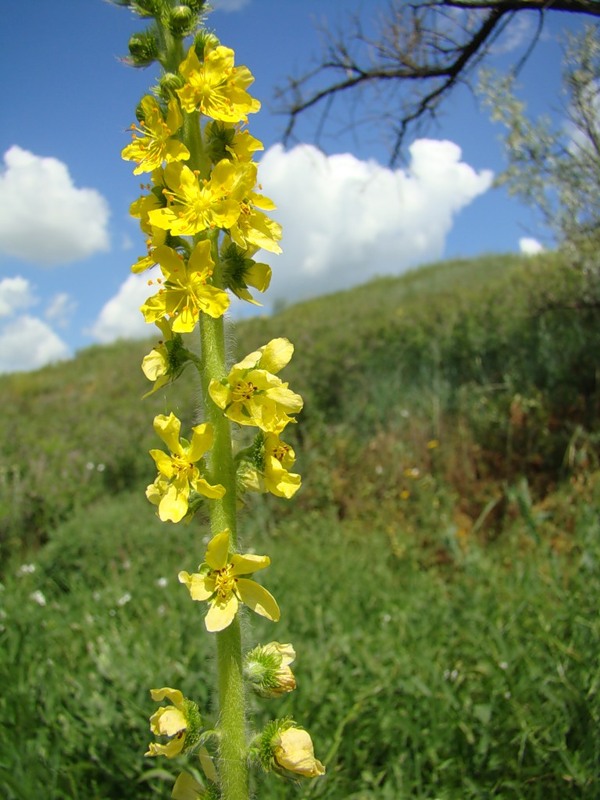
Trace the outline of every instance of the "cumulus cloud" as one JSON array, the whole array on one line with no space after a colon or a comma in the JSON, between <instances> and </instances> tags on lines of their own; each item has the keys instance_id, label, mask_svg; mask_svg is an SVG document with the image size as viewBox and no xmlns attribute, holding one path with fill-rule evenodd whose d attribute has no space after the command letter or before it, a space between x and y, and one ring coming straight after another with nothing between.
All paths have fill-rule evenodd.
<instances>
[{"instance_id":1,"label":"cumulus cloud","mask_svg":"<svg viewBox=\"0 0 600 800\"><path fill-rule=\"evenodd\" d=\"M4 155L4 168L0 173L0 253L39 265L68 264L109 248L108 229L109 209L106 200L98 191L88 188L78 188L74 185L67 166L58 159L38 156L17 146L12 146Z\"/></svg>"},{"instance_id":2,"label":"cumulus cloud","mask_svg":"<svg viewBox=\"0 0 600 800\"><path fill-rule=\"evenodd\" d=\"M70 357L69 349L65 342L45 323L39 319L28 315L24 315L13 319L0 330L0 373L6 373L33 370L53 362L63 360Z\"/></svg>"},{"instance_id":3,"label":"cumulus cloud","mask_svg":"<svg viewBox=\"0 0 600 800\"><path fill-rule=\"evenodd\" d=\"M520 252L526 255L534 255L539 253L545 250L543 246L539 241L534 238L527 237L519 238L519 246Z\"/></svg>"},{"instance_id":4,"label":"cumulus cloud","mask_svg":"<svg viewBox=\"0 0 600 800\"><path fill-rule=\"evenodd\" d=\"M283 226L283 255L267 257L273 269L273 278L269 294L273 300L295 300L357 285L377 275L398 274L415 265L440 258L456 214L492 185L493 173L488 170L477 171L462 161L460 148L452 142L422 139L411 144L408 168L392 170L372 161L362 161L350 154L326 155L310 145L300 145L287 152L279 145L270 148L262 158L259 173L264 192L277 203L278 210L272 214Z\"/></svg>"},{"instance_id":5,"label":"cumulus cloud","mask_svg":"<svg viewBox=\"0 0 600 800\"><path fill-rule=\"evenodd\" d=\"M153 292L148 286L148 281L158 269L154 269L141 275L131 274L121 286L116 295L103 306L98 317L88 332L100 343L107 343L120 339L137 339L150 337L157 329L152 325L148 325L140 311L140 307Z\"/></svg>"},{"instance_id":6,"label":"cumulus cloud","mask_svg":"<svg viewBox=\"0 0 600 800\"><path fill-rule=\"evenodd\" d=\"M0 318L8 317L34 304L36 301L29 281L20 276L15 277L0 279Z\"/></svg>"},{"instance_id":7,"label":"cumulus cloud","mask_svg":"<svg viewBox=\"0 0 600 800\"><path fill-rule=\"evenodd\" d=\"M0 373L34 370L49 363L70 357L69 347L42 319L22 313L26 309L37 304L38 300L29 281L21 276L17 276L0 280L0 319L4 320L0 328Z\"/></svg>"}]
</instances>

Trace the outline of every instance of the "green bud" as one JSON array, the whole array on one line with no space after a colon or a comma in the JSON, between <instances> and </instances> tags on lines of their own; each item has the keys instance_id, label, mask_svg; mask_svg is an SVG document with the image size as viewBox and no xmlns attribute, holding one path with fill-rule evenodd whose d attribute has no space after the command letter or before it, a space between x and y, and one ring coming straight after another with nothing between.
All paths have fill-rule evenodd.
<instances>
[{"instance_id":1,"label":"green bud","mask_svg":"<svg viewBox=\"0 0 600 800\"><path fill-rule=\"evenodd\" d=\"M266 645L258 645L246 655L244 663L244 675L255 692L261 696L267 698L278 697L285 693L293 691L296 687L295 678L289 666L295 659L295 652L292 644L281 644L277 642L272 642Z\"/></svg>"},{"instance_id":2,"label":"green bud","mask_svg":"<svg viewBox=\"0 0 600 800\"><path fill-rule=\"evenodd\" d=\"M215 34L205 29L201 29L196 35L194 39L194 48L197 55L201 62L204 57L204 53L207 46L214 48L221 43Z\"/></svg>"},{"instance_id":3,"label":"green bud","mask_svg":"<svg viewBox=\"0 0 600 800\"><path fill-rule=\"evenodd\" d=\"M158 42L152 31L143 31L145 32L134 34L130 39L128 45L130 56L127 60L132 65L136 67L145 67L151 64L157 59L159 52Z\"/></svg>"},{"instance_id":4,"label":"green bud","mask_svg":"<svg viewBox=\"0 0 600 800\"><path fill-rule=\"evenodd\" d=\"M156 17L160 15L161 4L160 0L133 0L128 3L139 17Z\"/></svg>"},{"instance_id":5,"label":"green bud","mask_svg":"<svg viewBox=\"0 0 600 800\"><path fill-rule=\"evenodd\" d=\"M205 10L207 4L206 0L186 0L185 6L186 4L194 13L199 14Z\"/></svg>"},{"instance_id":6,"label":"green bud","mask_svg":"<svg viewBox=\"0 0 600 800\"><path fill-rule=\"evenodd\" d=\"M158 84L158 90L161 97L166 101L176 97L176 91L184 86L184 80L182 76L178 74L170 72L165 72L160 78Z\"/></svg>"},{"instance_id":7,"label":"green bud","mask_svg":"<svg viewBox=\"0 0 600 800\"><path fill-rule=\"evenodd\" d=\"M189 6L180 4L173 7L168 14L167 23L169 29L172 34L177 37L184 37L192 33L198 21L197 15Z\"/></svg>"}]
</instances>

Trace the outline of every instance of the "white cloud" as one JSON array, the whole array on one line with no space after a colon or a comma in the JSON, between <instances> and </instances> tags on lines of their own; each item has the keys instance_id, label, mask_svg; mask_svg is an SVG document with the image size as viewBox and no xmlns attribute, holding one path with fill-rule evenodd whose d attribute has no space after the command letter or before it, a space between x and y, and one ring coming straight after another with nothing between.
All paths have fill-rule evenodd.
<instances>
[{"instance_id":1,"label":"white cloud","mask_svg":"<svg viewBox=\"0 0 600 800\"><path fill-rule=\"evenodd\" d=\"M133 274L129 276L121 286L116 295L103 306L97 319L88 332L100 343L107 343L120 339L136 339L150 337L157 329L152 325L148 325L140 311L140 307L153 292L148 285L148 281L157 271L157 267L140 275Z\"/></svg>"},{"instance_id":2,"label":"white cloud","mask_svg":"<svg viewBox=\"0 0 600 800\"><path fill-rule=\"evenodd\" d=\"M49 326L39 319L27 315L23 315L12 320L0 330L0 373L6 373L33 370L50 363L69 358L70 354L67 344L55 334Z\"/></svg>"},{"instance_id":3,"label":"white cloud","mask_svg":"<svg viewBox=\"0 0 600 800\"><path fill-rule=\"evenodd\" d=\"M363 283L375 275L398 274L413 266L441 257L446 239L456 213L491 186L493 174L485 169L479 173L461 161L461 148L449 141L418 140L410 148L411 162L407 169L390 170L372 161L361 161L349 154L326 156L312 146L301 145L288 152L278 145L267 151L260 164L259 175L265 193L277 202L278 210L274 214L284 227L283 255L277 256L262 253L259 257L272 263L273 277L269 293L261 299L267 307L276 300L292 301ZM146 324L139 308L152 292L147 283L152 273L128 276L115 296L106 303L89 332L96 341L106 343L122 338L143 338L151 336L155 328ZM230 312L237 317L239 304L233 303Z\"/></svg>"},{"instance_id":4,"label":"white cloud","mask_svg":"<svg viewBox=\"0 0 600 800\"><path fill-rule=\"evenodd\" d=\"M300 145L287 152L279 145L270 148L261 160L259 175L265 194L274 200L279 209L273 215L283 226L283 256L267 257L273 269L270 300L294 300L358 285L377 275L398 274L415 265L440 258L455 215L492 185L493 173L488 170L477 172L461 160L461 149L453 142L422 139L414 142L410 148L410 163L406 169L391 170L373 161L362 161L349 154L327 156L311 145Z\"/></svg>"},{"instance_id":5,"label":"white cloud","mask_svg":"<svg viewBox=\"0 0 600 800\"><path fill-rule=\"evenodd\" d=\"M526 255L534 255L541 252L545 249L542 244L534 238L527 237L519 238L519 246L520 252Z\"/></svg>"},{"instance_id":6,"label":"white cloud","mask_svg":"<svg viewBox=\"0 0 600 800\"><path fill-rule=\"evenodd\" d=\"M227 12L238 11L249 4L251 0L211 0L210 4L214 10Z\"/></svg>"},{"instance_id":7,"label":"white cloud","mask_svg":"<svg viewBox=\"0 0 600 800\"><path fill-rule=\"evenodd\" d=\"M108 204L102 195L94 189L78 188L74 185L67 166L58 159L38 156L17 146L13 146L4 153L5 168L0 173L0 253L41 265L65 264L80 260L110 247L107 228L109 213Z\"/></svg>"},{"instance_id":8,"label":"white cloud","mask_svg":"<svg viewBox=\"0 0 600 800\"><path fill-rule=\"evenodd\" d=\"M76 302L68 293L62 292L52 297L45 311L45 318L60 327L66 327L72 314L75 310L77 306Z\"/></svg>"},{"instance_id":9,"label":"white cloud","mask_svg":"<svg viewBox=\"0 0 600 800\"><path fill-rule=\"evenodd\" d=\"M36 303L30 283L19 275L11 278L5 278L0 281L0 318L11 316L20 311Z\"/></svg>"}]
</instances>

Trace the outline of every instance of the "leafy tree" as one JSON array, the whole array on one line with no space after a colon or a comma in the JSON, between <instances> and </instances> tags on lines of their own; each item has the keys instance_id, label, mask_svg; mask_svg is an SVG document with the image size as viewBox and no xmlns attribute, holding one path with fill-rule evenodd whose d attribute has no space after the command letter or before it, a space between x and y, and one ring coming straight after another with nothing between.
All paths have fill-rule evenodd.
<instances>
[{"instance_id":1,"label":"leafy tree","mask_svg":"<svg viewBox=\"0 0 600 800\"><path fill-rule=\"evenodd\" d=\"M509 192L540 211L545 224L561 246L572 246L590 256L600 245L600 43L596 26L588 25L581 34L567 36L563 69L563 105L557 121L545 116L533 121L527 117L525 104L516 97L514 75L503 76L487 71L482 74L481 87L485 104L490 107L492 119L503 124L507 130L504 144L509 166L498 179L498 183L506 185Z\"/></svg>"}]
</instances>

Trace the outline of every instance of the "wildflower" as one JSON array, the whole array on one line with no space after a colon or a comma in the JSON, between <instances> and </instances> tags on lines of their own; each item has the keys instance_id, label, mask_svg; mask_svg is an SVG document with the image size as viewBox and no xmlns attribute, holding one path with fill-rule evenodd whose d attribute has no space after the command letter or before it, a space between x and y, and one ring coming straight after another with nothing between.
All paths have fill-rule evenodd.
<instances>
[{"instance_id":1,"label":"wildflower","mask_svg":"<svg viewBox=\"0 0 600 800\"><path fill-rule=\"evenodd\" d=\"M132 126L134 134L134 140L124 148L121 154L123 159L138 162L133 174L137 175L146 172L150 172L162 166L163 162L187 160L190 154L186 146L173 136L181 126L183 118L177 102L173 100L169 102L167 112L165 116L157 100L149 95L145 95L140 102L140 113L142 117L140 127Z\"/></svg>"},{"instance_id":2,"label":"wildflower","mask_svg":"<svg viewBox=\"0 0 600 800\"><path fill-rule=\"evenodd\" d=\"M250 554L233 554L229 552L229 529L214 536L208 544L204 562L199 568L199 573L190 574L185 571L180 572L178 577L180 582L186 585L193 600L208 601L210 606L205 619L206 628L210 632L218 632L229 626L235 617L240 603L244 603L258 614L274 621L278 621L280 612L276 601L266 589L248 577L258 570L266 568L270 563L269 557Z\"/></svg>"},{"instance_id":3,"label":"wildflower","mask_svg":"<svg viewBox=\"0 0 600 800\"><path fill-rule=\"evenodd\" d=\"M247 114L257 112L260 108L260 102L249 95L246 89L253 83L254 79L249 69L244 66L234 67L234 51L221 45L205 48L203 63L200 61L193 46L178 69L187 83L177 92L183 109L189 113L197 110L215 120L232 123L247 121Z\"/></svg>"},{"instance_id":4,"label":"wildflower","mask_svg":"<svg viewBox=\"0 0 600 800\"><path fill-rule=\"evenodd\" d=\"M294 421L290 415L298 413L302 408L303 402L301 397L290 390L287 383L283 382L274 374L283 368L290 360L293 352L293 346L286 338L279 338L270 341L267 345L248 355L240 362L234 365L227 378L219 382L213 379L209 386L209 393L213 401L230 419L239 424L256 426L265 432L280 433L289 422Z\"/></svg>"},{"instance_id":5,"label":"wildflower","mask_svg":"<svg viewBox=\"0 0 600 800\"><path fill-rule=\"evenodd\" d=\"M160 319L155 323L163 335L162 339L142 360L142 370L147 379L154 382L154 387L143 396L146 397L152 394L167 384L175 380L181 373L191 358L190 352L185 348L180 334L173 335L168 320Z\"/></svg>"},{"instance_id":6,"label":"wildflower","mask_svg":"<svg viewBox=\"0 0 600 800\"><path fill-rule=\"evenodd\" d=\"M221 498L226 491L221 484L211 485L200 475L200 471L196 464L212 446L213 436L212 427L207 423L201 424L192 428L193 433L191 441L180 439L181 421L171 412L168 417L164 415L157 415L154 420L154 430L171 450L169 455L160 450L151 450L150 454L155 462L159 473L154 483L147 487L146 495L151 502L158 506L158 515L162 521L178 522L184 517L188 510L190 494L193 491L212 499Z\"/></svg>"},{"instance_id":7,"label":"wildflower","mask_svg":"<svg viewBox=\"0 0 600 800\"><path fill-rule=\"evenodd\" d=\"M132 597L132 596L129 592L125 592L117 601L117 605L121 607L125 606L125 605L131 601Z\"/></svg>"},{"instance_id":8,"label":"wildflower","mask_svg":"<svg viewBox=\"0 0 600 800\"><path fill-rule=\"evenodd\" d=\"M172 331L176 333L192 332L198 320L199 314L203 312L214 318L221 317L229 305L229 298L223 290L207 283L212 274L214 263L210 254L211 246L209 241L205 240L197 243L187 262L173 249L164 245L155 248L152 255L160 266L165 279L157 294L152 296L142 305L141 310L147 322L156 322L168 315L170 319Z\"/></svg>"},{"instance_id":9,"label":"wildflower","mask_svg":"<svg viewBox=\"0 0 600 800\"><path fill-rule=\"evenodd\" d=\"M179 163L168 164L163 171L166 187L164 193L168 201L167 207L148 210L148 220L151 225L171 232L173 236L182 235L194 235L202 231L216 227L229 228L235 224L241 212L241 202L254 185L256 176L256 164L235 163L224 158L213 169L209 180L200 181L195 173L186 166Z\"/></svg>"},{"instance_id":10,"label":"wildflower","mask_svg":"<svg viewBox=\"0 0 600 800\"><path fill-rule=\"evenodd\" d=\"M153 701L160 702L166 698L174 704L160 707L150 718L150 729L156 736L167 736L169 740L166 744L151 742L145 756L154 756L163 755L168 758L172 758L191 749L198 743L202 722L198 706L192 701L184 697L181 691L167 687L150 690Z\"/></svg>"},{"instance_id":11,"label":"wildflower","mask_svg":"<svg viewBox=\"0 0 600 800\"><path fill-rule=\"evenodd\" d=\"M281 644L277 642L271 642L265 645L258 645L246 655L244 666L244 673L254 690L263 697L277 697L285 693L292 691L296 688L295 678L289 665L295 660L296 652L291 644Z\"/></svg>"},{"instance_id":12,"label":"wildflower","mask_svg":"<svg viewBox=\"0 0 600 800\"><path fill-rule=\"evenodd\" d=\"M205 127L206 149L211 160L215 164L224 158L248 162L252 160L254 153L264 149L263 143L238 125L233 125L215 121L210 123Z\"/></svg>"},{"instance_id":13,"label":"wildflower","mask_svg":"<svg viewBox=\"0 0 600 800\"><path fill-rule=\"evenodd\" d=\"M30 599L37 603L40 607L44 607L48 604L45 596L41 590L35 590L29 595Z\"/></svg>"},{"instance_id":14,"label":"wildflower","mask_svg":"<svg viewBox=\"0 0 600 800\"><path fill-rule=\"evenodd\" d=\"M313 744L310 736L307 731L297 725L292 719L287 719L274 720L267 724L263 732L256 737L251 746L251 755L256 758L266 771L275 771L286 777L294 777L298 775L305 777L317 777L325 773L325 768L322 763L315 758Z\"/></svg>"},{"instance_id":15,"label":"wildflower","mask_svg":"<svg viewBox=\"0 0 600 800\"><path fill-rule=\"evenodd\" d=\"M240 213L236 221L230 228L231 239L242 248L253 246L277 254L282 252L278 242L281 238L282 230L280 225L258 209L271 210L275 209L275 204L266 196L251 191L244 197Z\"/></svg>"},{"instance_id":16,"label":"wildflower","mask_svg":"<svg viewBox=\"0 0 600 800\"><path fill-rule=\"evenodd\" d=\"M315 758L313 745L310 735L303 729L292 725L276 735L272 742L274 762L285 773L290 773L300 775L304 777L316 777L325 774L325 766Z\"/></svg>"},{"instance_id":17,"label":"wildflower","mask_svg":"<svg viewBox=\"0 0 600 800\"><path fill-rule=\"evenodd\" d=\"M254 446L249 449L250 458L242 461L241 472L241 479L246 489L262 493L270 492L276 496L290 499L301 486L301 475L289 472L295 461L295 454L293 449L279 438L276 433L258 434Z\"/></svg>"},{"instance_id":18,"label":"wildflower","mask_svg":"<svg viewBox=\"0 0 600 800\"><path fill-rule=\"evenodd\" d=\"M432 450L433 450L439 447L439 440L435 439L432 439L427 442L427 449Z\"/></svg>"},{"instance_id":19,"label":"wildflower","mask_svg":"<svg viewBox=\"0 0 600 800\"><path fill-rule=\"evenodd\" d=\"M241 249L228 238L225 238L220 252L224 284L239 298L256 305L260 305L252 296L248 290L248 285L264 293L269 287L272 273L271 268L265 263L255 262L252 257L259 248L253 247L246 249Z\"/></svg>"}]
</instances>

